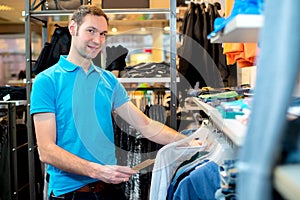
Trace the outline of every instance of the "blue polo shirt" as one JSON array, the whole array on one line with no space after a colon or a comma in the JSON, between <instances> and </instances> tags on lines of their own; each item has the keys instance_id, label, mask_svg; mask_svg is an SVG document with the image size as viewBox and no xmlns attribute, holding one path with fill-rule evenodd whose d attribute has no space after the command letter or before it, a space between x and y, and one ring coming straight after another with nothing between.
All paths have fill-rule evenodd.
<instances>
[{"instance_id":1,"label":"blue polo shirt","mask_svg":"<svg viewBox=\"0 0 300 200\"><path fill-rule=\"evenodd\" d=\"M67 60L65 56L61 56L58 63L37 75L32 88L30 110L31 114L49 112L56 115L57 145L70 152L89 161L107 165L115 165L116 163L113 126L112 121L112 110L122 105L130 100L125 89L118 81L113 74L92 64L87 74L80 66L77 66ZM48 188L49 194L52 190L55 195L60 195L77 189L88 183L96 181L88 177L68 173L48 164L47 172L51 175Z\"/></svg>"}]
</instances>

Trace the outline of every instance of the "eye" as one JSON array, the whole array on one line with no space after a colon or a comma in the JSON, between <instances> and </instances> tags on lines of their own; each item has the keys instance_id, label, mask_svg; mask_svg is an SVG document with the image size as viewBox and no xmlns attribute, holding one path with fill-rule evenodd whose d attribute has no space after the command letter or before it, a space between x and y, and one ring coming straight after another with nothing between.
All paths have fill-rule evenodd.
<instances>
[{"instance_id":1,"label":"eye","mask_svg":"<svg viewBox=\"0 0 300 200\"><path fill-rule=\"evenodd\" d=\"M103 32L102 33L101 31L100 36L106 37L107 36L107 32L105 31Z\"/></svg>"},{"instance_id":2,"label":"eye","mask_svg":"<svg viewBox=\"0 0 300 200\"><path fill-rule=\"evenodd\" d=\"M86 30L90 33L95 33L95 30L91 29Z\"/></svg>"}]
</instances>

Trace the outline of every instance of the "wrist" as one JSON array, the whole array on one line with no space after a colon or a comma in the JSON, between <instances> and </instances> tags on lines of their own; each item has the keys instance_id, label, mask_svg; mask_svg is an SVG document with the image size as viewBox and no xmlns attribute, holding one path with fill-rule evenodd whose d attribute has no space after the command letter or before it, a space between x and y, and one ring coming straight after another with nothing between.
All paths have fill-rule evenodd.
<instances>
[{"instance_id":1,"label":"wrist","mask_svg":"<svg viewBox=\"0 0 300 200\"><path fill-rule=\"evenodd\" d=\"M145 137L150 138L154 137L159 134L160 134L162 130L163 130L165 125L157 121L151 119L150 123L148 125L144 126L142 126L138 127L138 129Z\"/></svg>"},{"instance_id":2,"label":"wrist","mask_svg":"<svg viewBox=\"0 0 300 200\"><path fill-rule=\"evenodd\" d=\"M97 177L98 175L99 177L99 166L101 166L100 164L92 162L89 162L88 166L87 170L88 168L87 173L88 173L87 175L88 177L96 179Z\"/></svg>"}]
</instances>

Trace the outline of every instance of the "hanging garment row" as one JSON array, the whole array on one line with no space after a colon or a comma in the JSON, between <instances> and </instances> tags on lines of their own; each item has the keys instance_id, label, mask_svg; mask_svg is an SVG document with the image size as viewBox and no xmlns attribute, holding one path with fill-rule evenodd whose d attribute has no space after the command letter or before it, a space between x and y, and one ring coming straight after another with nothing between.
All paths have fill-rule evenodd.
<instances>
[{"instance_id":1,"label":"hanging garment row","mask_svg":"<svg viewBox=\"0 0 300 200\"><path fill-rule=\"evenodd\" d=\"M153 169L150 191L150 200L181 199L184 200L191 199L216 199L216 196L221 199L227 194L222 188L228 181L227 177L229 168L233 168L231 163L235 163L237 148L227 141L227 138L223 136L223 133L217 130L210 123L203 123L200 128L193 132L185 139L165 146L160 149L157 154ZM194 139L199 139L205 142L202 147L187 147L185 144ZM223 170L223 177L220 173L220 169L224 169ZM234 190L231 190L231 196L234 196Z\"/></svg>"},{"instance_id":2,"label":"hanging garment row","mask_svg":"<svg viewBox=\"0 0 300 200\"><path fill-rule=\"evenodd\" d=\"M9 199L29 199L30 194L29 181L29 167L28 152L28 143L26 119L26 105L21 105L17 106L13 103L2 101L0 103L0 200ZM41 192L43 178L42 179L41 165L38 159L37 151L34 151L36 160L35 165L36 173L34 177L37 185L41 186L36 192L37 198L41 198L42 190ZM19 97L18 94L19 90L12 90L16 93L11 93L13 97Z\"/></svg>"},{"instance_id":3,"label":"hanging garment row","mask_svg":"<svg viewBox=\"0 0 300 200\"><path fill-rule=\"evenodd\" d=\"M116 154L119 165L134 166L140 163L145 160L155 158L157 151L163 146L149 140L146 138L142 137L141 133L135 129L131 126L125 121L118 116L114 116L115 143L118 148L116 150ZM163 103L163 99L165 95L165 90L168 90L168 88L160 88L160 90L156 90L152 88L140 88L144 90L139 90L129 91L131 99L141 110L143 112L152 119L160 122L166 125L167 117L167 111ZM147 200L148 196L151 178L152 165L136 174L127 182L123 186L124 193L125 193L128 200Z\"/></svg>"},{"instance_id":4,"label":"hanging garment row","mask_svg":"<svg viewBox=\"0 0 300 200\"><path fill-rule=\"evenodd\" d=\"M215 18L220 17L219 10L221 7L220 3L209 4L203 3L197 3L191 2L184 15L182 24L181 41L182 45L178 48L179 64L179 72L183 81L186 80L187 84L180 83L178 86L179 91L184 91L195 86L198 81L200 88L208 86L217 88L221 87L234 86L236 85L236 65L226 65L226 57L223 53L223 49L221 44L213 44L207 39L207 35L213 30L213 25Z\"/></svg>"}]
</instances>

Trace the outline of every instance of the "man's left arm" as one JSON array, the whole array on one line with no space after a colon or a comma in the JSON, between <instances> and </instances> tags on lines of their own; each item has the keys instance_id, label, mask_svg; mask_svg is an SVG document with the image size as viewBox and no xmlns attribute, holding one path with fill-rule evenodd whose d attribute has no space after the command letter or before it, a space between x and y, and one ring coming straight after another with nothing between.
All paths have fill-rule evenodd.
<instances>
[{"instance_id":1,"label":"man's left arm","mask_svg":"<svg viewBox=\"0 0 300 200\"><path fill-rule=\"evenodd\" d=\"M166 144L180 140L186 137L186 136L163 124L157 121L153 120L148 117L141 111L131 102L130 101L115 109L116 113L128 123L143 134L143 136L154 142L161 144Z\"/></svg>"}]
</instances>

